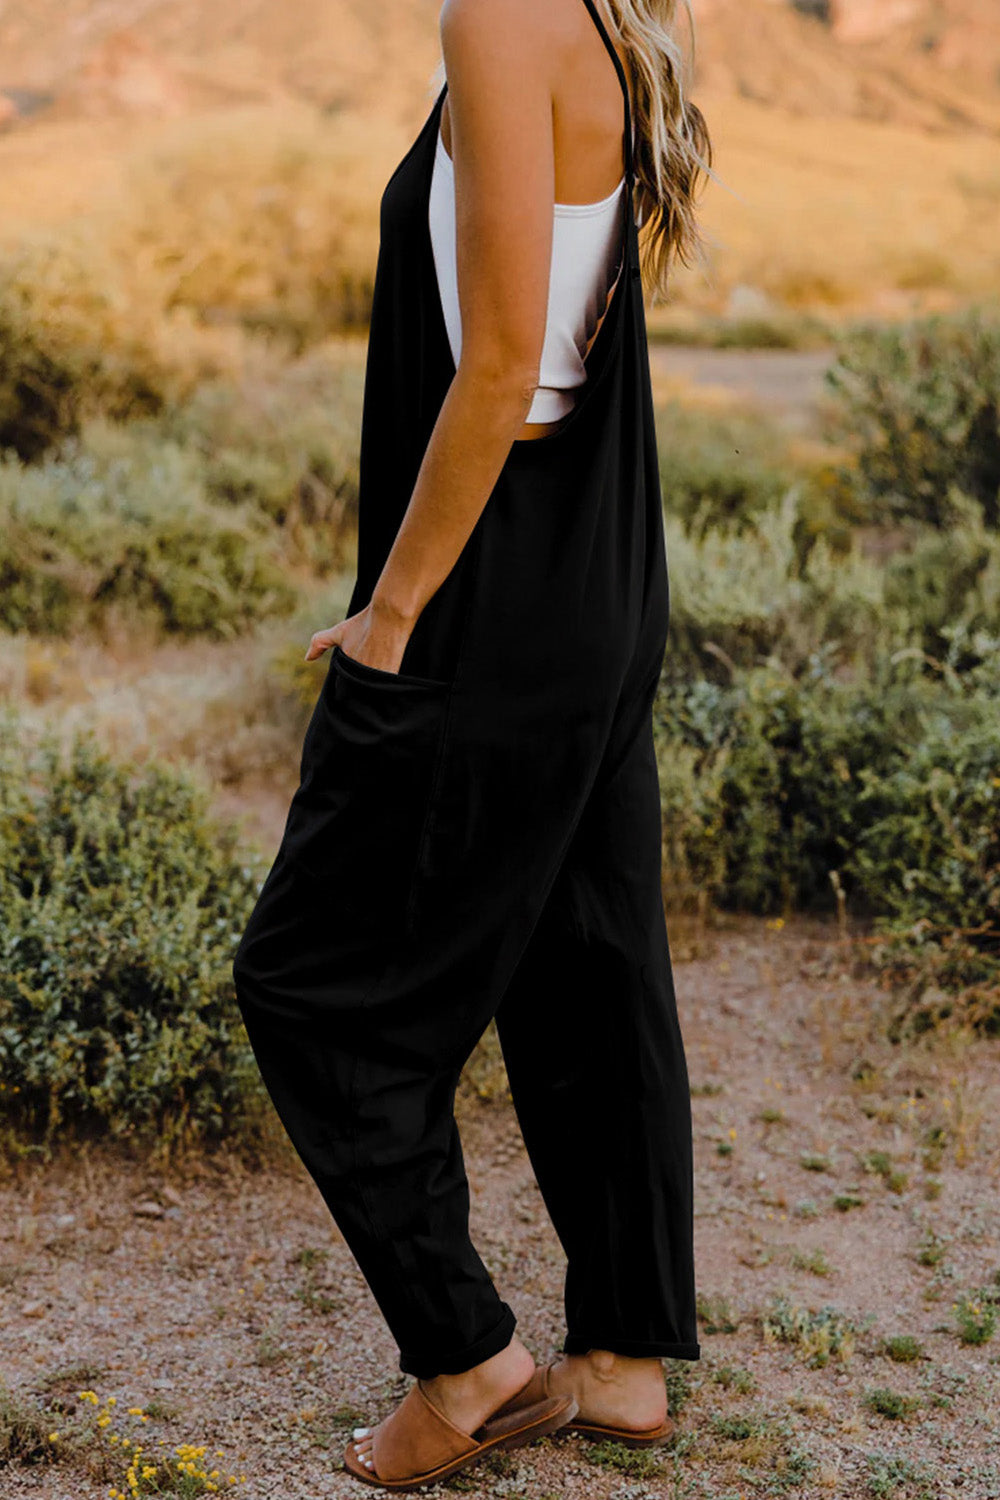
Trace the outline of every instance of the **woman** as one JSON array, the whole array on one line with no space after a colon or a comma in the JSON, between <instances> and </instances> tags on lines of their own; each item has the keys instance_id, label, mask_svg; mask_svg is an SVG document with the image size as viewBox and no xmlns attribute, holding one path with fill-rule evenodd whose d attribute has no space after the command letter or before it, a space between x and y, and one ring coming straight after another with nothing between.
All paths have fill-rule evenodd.
<instances>
[{"instance_id":1,"label":"woman","mask_svg":"<svg viewBox=\"0 0 1000 1500\"><path fill-rule=\"evenodd\" d=\"M694 245L693 189L709 145L699 113L681 95L669 0L558 0L445 0L440 22L446 82L423 128L384 189L362 423L357 581L346 620L311 637L307 660L332 652L303 746L300 778L277 856L233 962L238 998L259 1066L279 1114L357 1260L416 1381L399 1407L374 1428L358 1428L344 1458L352 1474L386 1488L413 1488L557 1428L648 1444L670 1434L661 1358L698 1359L693 1276L690 1106L660 891L660 813L650 714L668 628L668 589L635 210L650 228L646 262L662 286L670 257ZM468 1235L468 1188L452 1106L461 1067L494 1015L531 1164L567 1256L565 1357L538 1371Z\"/></svg>"}]
</instances>

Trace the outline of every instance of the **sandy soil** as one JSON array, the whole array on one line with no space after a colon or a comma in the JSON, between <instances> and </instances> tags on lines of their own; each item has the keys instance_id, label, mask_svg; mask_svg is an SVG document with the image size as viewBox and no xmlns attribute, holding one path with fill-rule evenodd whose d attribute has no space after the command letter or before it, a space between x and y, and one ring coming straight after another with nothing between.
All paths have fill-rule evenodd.
<instances>
[{"instance_id":1,"label":"sandy soil","mask_svg":"<svg viewBox=\"0 0 1000 1500\"><path fill-rule=\"evenodd\" d=\"M471 1496L640 1500L644 1497L833 1496L1000 1496L1000 1338L977 1346L961 1342L953 1303L991 1283L1000 1262L997 1218L999 1043L956 1040L904 1051L881 1040L876 1018L885 997L853 974L849 955L826 925L798 921L783 927L741 917L698 936L675 927L673 948L692 1082L697 1160L697 1265L703 1309L701 1361L667 1365L681 1432L674 1447L651 1461L565 1439L540 1443L451 1483ZM309 1181L286 1159L255 1172L228 1155L190 1165L166 1179L113 1152L96 1150L50 1166L23 1164L0 1188L0 1330L5 1378L25 1394L81 1364L92 1367L84 1384L124 1406L154 1403L147 1439L208 1444L248 1480L239 1491L253 1500L338 1500L363 1492L338 1466L349 1428L386 1412L408 1386L373 1301ZM511 1107L465 1099L462 1114L478 1243L532 1350L541 1358L559 1346L563 1258L543 1209ZM766 1340L759 1320L780 1293L802 1308L835 1307L855 1325L853 1354L813 1369L799 1346ZM93 1500L108 1492L64 1464L0 1472L3 1500ZM909 1414L895 1419L871 1411L866 1395L879 1387L914 1398ZM904 1365L886 1357L881 1340L902 1333L919 1339L923 1356ZM879 1173L861 1164L871 1151L888 1153ZM860 1203L838 1211L833 1198L853 1194Z\"/></svg>"},{"instance_id":2,"label":"sandy soil","mask_svg":"<svg viewBox=\"0 0 1000 1500\"><path fill-rule=\"evenodd\" d=\"M789 433L815 435L820 429L826 404L825 372L834 360L831 350L755 350L688 346L651 343L649 349L651 373L657 395L662 399L716 398L720 404L737 403L758 408Z\"/></svg>"}]
</instances>

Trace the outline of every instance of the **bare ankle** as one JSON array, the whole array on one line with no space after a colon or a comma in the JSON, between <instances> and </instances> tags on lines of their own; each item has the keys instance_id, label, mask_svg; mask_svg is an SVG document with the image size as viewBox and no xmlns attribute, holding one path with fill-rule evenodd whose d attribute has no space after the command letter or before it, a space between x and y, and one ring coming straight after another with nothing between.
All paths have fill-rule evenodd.
<instances>
[{"instance_id":1,"label":"bare ankle","mask_svg":"<svg viewBox=\"0 0 1000 1500\"><path fill-rule=\"evenodd\" d=\"M598 1380L605 1381L613 1380L619 1372L618 1357L611 1351L599 1349L593 1349L588 1351L585 1357L590 1371Z\"/></svg>"},{"instance_id":2,"label":"bare ankle","mask_svg":"<svg viewBox=\"0 0 1000 1500\"><path fill-rule=\"evenodd\" d=\"M425 1379L421 1382L430 1392L435 1389L446 1390L473 1389L477 1387L488 1389L497 1383L508 1384L512 1370L525 1375L522 1384L529 1378L534 1368L534 1358L515 1334L509 1344L495 1355L466 1371L456 1374L443 1374Z\"/></svg>"},{"instance_id":3,"label":"bare ankle","mask_svg":"<svg viewBox=\"0 0 1000 1500\"><path fill-rule=\"evenodd\" d=\"M662 1373L662 1363L659 1358L626 1356L609 1350L599 1349L590 1349L585 1356L589 1371L600 1381L613 1382L634 1377L640 1372L647 1375L653 1372Z\"/></svg>"}]
</instances>

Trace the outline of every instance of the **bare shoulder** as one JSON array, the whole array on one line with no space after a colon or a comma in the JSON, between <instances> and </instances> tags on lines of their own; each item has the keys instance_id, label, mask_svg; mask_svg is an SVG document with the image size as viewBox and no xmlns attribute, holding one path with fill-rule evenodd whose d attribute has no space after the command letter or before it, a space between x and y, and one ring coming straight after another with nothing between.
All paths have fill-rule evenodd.
<instances>
[{"instance_id":1,"label":"bare shoulder","mask_svg":"<svg viewBox=\"0 0 1000 1500\"><path fill-rule=\"evenodd\" d=\"M565 25L560 6L539 5L538 0L444 0L439 17L440 33L445 54L460 60L464 56L492 54L501 66L520 60L521 64L549 56Z\"/></svg>"}]
</instances>

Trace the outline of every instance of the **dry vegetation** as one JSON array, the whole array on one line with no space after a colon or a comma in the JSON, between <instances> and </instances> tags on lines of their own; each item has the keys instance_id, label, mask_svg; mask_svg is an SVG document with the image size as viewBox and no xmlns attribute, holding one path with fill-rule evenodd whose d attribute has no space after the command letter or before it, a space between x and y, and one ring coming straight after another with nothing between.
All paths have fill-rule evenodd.
<instances>
[{"instance_id":1,"label":"dry vegetation","mask_svg":"<svg viewBox=\"0 0 1000 1500\"><path fill-rule=\"evenodd\" d=\"M293 19L272 0L248 18L221 5L208 12L187 0L147 7L122 1L98 8L81 3L72 29L61 6L6 7L0 36L6 42L0 86L51 100L0 137L0 238L8 243L48 226L94 278L112 277L118 297L137 309L190 309L213 324L234 318L307 338L363 312L377 230L377 190L429 107L437 49L434 8L398 0L386 11L349 2L296 9ZM710 263L678 275L673 301L677 309L724 311L735 289L751 287L776 309L816 309L834 317L861 311L893 316L917 307L945 306L995 292L1000 268L993 227L1000 199L997 153L1000 102L984 61L1000 52L987 10L978 47L970 45L979 12L966 0L964 29L953 14L861 44L786 5L755 0L751 25L744 5L717 0L696 14L701 26L695 93L717 141L716 174L704 201ZM948 60L944 68L924 43L934 34Z\"/></svg>"}]
</instances>

